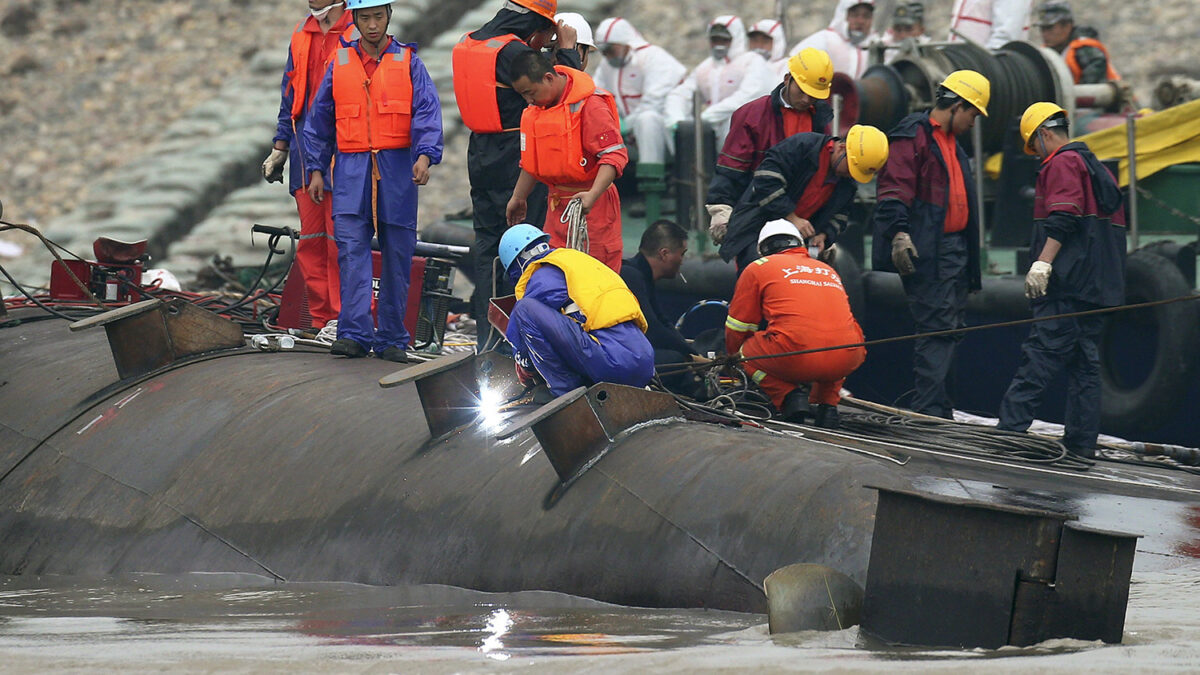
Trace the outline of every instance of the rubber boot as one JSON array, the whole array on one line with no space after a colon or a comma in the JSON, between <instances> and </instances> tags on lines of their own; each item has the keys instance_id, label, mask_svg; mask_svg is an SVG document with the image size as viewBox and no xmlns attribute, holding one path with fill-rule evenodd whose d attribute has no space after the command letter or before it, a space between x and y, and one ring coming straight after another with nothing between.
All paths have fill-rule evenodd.
<instances>
[{"instance_id":1,"label":"rubber boot","mask_svg":"<svg viewBox=\"0 0 1200 675\"><path fill-rule=\"evenodd\" d=\"M638 179L638 189L644 199L646 211L645 216L647 224L651 224L660 219L662 212L661 199L666 190L665 171L665 164L651 163L639 163L636 167L636 172Z\"/></svg>"},{"instance_id":2,"label":"rubber boot","mask_svg":"<svg viewBox=\"0 0 1200 675\"><path fill-rule=\"evenodd\" d=\"M810 389L807 385L800 385L787 394L783 400L780 412L780 419L786 422L802 424L810 413L809 399Z\"/></svg>"},{"instance_id":3,"label":"rubber boot","mask_svg":"<svg viewBox=\"0 0 1200 675\"><path fill-rule=\"evenodd\" d=\"M836 429L840 428L840 423L837 405L818 404L814 413L814 424L819 427L829 429Z\"/></svg>"}]
</instances>

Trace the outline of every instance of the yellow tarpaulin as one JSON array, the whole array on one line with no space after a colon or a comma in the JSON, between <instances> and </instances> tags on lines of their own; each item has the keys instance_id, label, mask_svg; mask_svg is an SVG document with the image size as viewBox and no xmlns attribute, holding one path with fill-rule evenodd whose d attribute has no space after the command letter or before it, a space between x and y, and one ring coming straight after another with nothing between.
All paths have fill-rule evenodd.
<instances>
[{"instance_id":1,"label":"yellow tarpaulin","mask_svg":"<svg viewBox=\"0 0 1200 675\"><path fill-rule=\"evenodd\" d=\"M1139 118L1135 121L1138 179L1144 179L1165 168L1176 164L1200 162L1200 99ZM1121 158L1118 180L1122 187L1128 184L1127 127L1123 124L1073 139L1085 143L1100 160ZM994 179L998 178L1002 164L1002 154L997 154L989 158L985 166L988 176Z\"/></svg>"}]
</instances>

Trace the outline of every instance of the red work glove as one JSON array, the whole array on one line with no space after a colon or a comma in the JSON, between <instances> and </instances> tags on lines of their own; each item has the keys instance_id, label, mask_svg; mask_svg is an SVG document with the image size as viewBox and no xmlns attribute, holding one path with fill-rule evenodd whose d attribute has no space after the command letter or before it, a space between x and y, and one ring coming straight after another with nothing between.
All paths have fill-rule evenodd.
<instances>
[{"instance_id":1,"label":"red work glove","mask_svg":"<svg viewBox=\"0 0 1200 675\"><path fill-rule=\"evenodd\" d=\"M519 362L515 364L515 370L519 381L523 386L528 387L535 386L538 382L538 375L536 370L522 366Z\"/></svg>"}]
</instances>

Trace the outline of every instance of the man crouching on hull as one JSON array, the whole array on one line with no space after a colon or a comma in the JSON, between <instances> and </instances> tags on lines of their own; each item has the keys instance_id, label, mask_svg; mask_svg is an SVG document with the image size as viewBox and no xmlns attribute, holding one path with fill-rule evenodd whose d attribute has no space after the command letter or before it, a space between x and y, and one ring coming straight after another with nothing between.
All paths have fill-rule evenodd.
<instances>
[{"instance_id":1,"label":"man crouching on hull","mask_svg":"<svg viewBox=\"0 0 1200 675\"><path fill-rule=\"evenodd\" d=\"M550 247L548 235L530 224L518 224L504 233L499 246L500 259L516 288L516 300L505 335L513 349L519 378L528 385L535 374L544 379L555 397L581 386L589 386L602 381L640 387L648 383L654 375L654 351L644 333L648 326L635 297L617 274L593 257L572 249Z\"/></svg>"},{"instance_id":2,"label":"man crouching on hull","mask_svg":"<svg viewBox=\"0 0 1200 675\"><path fill-rule=\"evenodd\" d=\"M727 353L750 357L781 355L745 361L742 365L751 378L767 393L785 421L801 423L812 410L816 425L832 429L839 426L837 408L844 379L864 362L866 351L863 346L791 356L785 353L863 342L863 333L853 316L840 277L831 266L811 258L795 225L783 218L763 225L757 246L762 257L754 261L739 277L727 316L725 336ZM765 320L766 330L758 329Z\"/></svg>"}]
</instances>

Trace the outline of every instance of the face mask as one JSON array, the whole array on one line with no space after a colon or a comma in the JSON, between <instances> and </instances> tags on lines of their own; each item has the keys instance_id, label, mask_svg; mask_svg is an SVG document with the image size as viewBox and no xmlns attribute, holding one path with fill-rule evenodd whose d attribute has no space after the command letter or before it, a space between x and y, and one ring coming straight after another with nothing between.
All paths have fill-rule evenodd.
<instances>
[{"instance_id":1,"label":"face mask","mask_svg":"<svg viewBox=\"0 0 1200 675\"><path fill-rule=\"evenodd\" d=\"M848 31L848 39L851 44L856 45L860 44L866 37L866 33L861 31Z\"/></svg>"},{"instance_id":2,"label":"face mask","mask_svg":"<svg viewBox=\"0 0 1200 675\"><path fill-rule=\"evenodd\" d=\"M710 55L714 61L720 61L725 59L729 51L729 45L713 45L710 49Z\"/></svg>"},{"instance_id":3,"label":"face mask","mask_svg":"<svg viewBox=\"0 0 1200 675\"><path fill-rule=\"evenodd\" d=\"M771 55L770 51L764 48L757 48L751 51L754 53L758 54L764 58L764 59L769 61Z\"/></svg>"},{"instance_id":4,"label":"face mask","mask_svg":"<svg viewBox=\"0 0 1200 675\"><path fill-rule=\"evenodd\" d=\"M310 10L310 14L316 19L319 20L328 14L333 8L343 6L344 2L336 2L338 3L333 3L326 7L320 10Z\"/></svg>"},{"instance_id":5,"label":"face mask","mask_svg":"<svg viewBox=\"0 0 1200 675\"><path fill-rule=\"evenodd\" d=\"M625 64L626 58L612 57L605 57L605 60L608 65L613 68L618 69L622 68Z\"/></svg>"}]
</instances>

